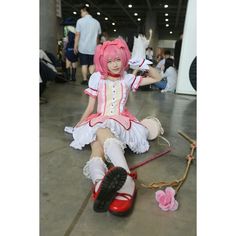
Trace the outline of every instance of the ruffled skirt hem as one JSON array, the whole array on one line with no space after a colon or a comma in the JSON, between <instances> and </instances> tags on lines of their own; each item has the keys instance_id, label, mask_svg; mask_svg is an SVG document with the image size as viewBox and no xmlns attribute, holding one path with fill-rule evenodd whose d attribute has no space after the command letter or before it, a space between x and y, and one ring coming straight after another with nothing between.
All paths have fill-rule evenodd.
<instances>
[{"instance_id":1,"label":"ruffled skirt hem","mask_svg":"<svg viewBox=\"0 0 236 236\"><path fill-rule=\"evenodd\" d=\"M96 133L97 129L102 128L109 128L116 138L117 138L123 143L129 146L129 147L133 152L138 154L146 152L149 148L149 144L147 140L148 135L148 131L147 128L142 125L138 123L134 122L131 121L131 129L127 130L120 124L114 120L110 119L108 119L102 123L99 123L92 127L87 123L77 128L74 128L72 133L74 140L70 145L72 147L76 149L80 149L80 150L86 145L91 143L96 140Z\"/></svg>"}]
</instances>

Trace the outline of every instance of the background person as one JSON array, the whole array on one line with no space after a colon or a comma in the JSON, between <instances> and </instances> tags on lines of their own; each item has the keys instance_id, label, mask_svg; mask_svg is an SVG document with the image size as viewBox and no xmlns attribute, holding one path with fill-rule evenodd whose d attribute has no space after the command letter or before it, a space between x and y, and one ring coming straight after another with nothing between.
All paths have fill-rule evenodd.
<instances>
[{"instance_id":1,"label":"background person","mask_svg":"<svg viewBox=\"0 0 236 236\"><path fill-rule=\"evenodd\" d=\"M146 47L146 59L151 60L149 61L153 61L153 51L152 47L148 47L147 49Z\"/></svg>"},{"instance_id":2,"label":"background person","mask_svg":"<svg viewBox=\"0 0 236 236\"><path fill-rule=\"evenodd\" d=\"M178 70L179 66L180 57L182 45L183 33L180 33L179 38L176 42L175 44L174 55L174 64L176 69Z\"/></svg>"},{"instance_id":3,"label":"background person","mask_svg":"<svg viewBox=\"0 0 236 236\"><path fill-rule=\"evenodd\" d=\"M87 84L88 82L88 71L91 75L94 72L95 68L93 60L94 55L96 46L98 42L98 37L100 33L101 35L101 27L99 22L90 15L90 8L85 5L81 5L80 10L81 18L77 21L76 26L76 30L74 46L74 52L76 55L79 51L79 56L83 79L81 84Z\"/></svg>"},{"instance_id":4,"label":"background person","mask_svg":"<svg viewBox=\"0 0 236 236\"><path fill-rule=\"evenodd\" d=\"M76 73L78 58L78 54L75 54L74 51L75 30L75 27L71 26L67 26L68 31L66 39L65 51L66 67L66 79L69 80L76 81Z\"/></svg>"},{"instance_id":5,"label":"background person","mask_svg":"<svg viewBox=\"0 0 236 236\"><path fill-rule=\"evenodd\" d=\"M152 85L152 88L161 90L161 92L175 92L176 88L177 80L177 72L174 66L174 60L171 58L167 58L166 60L165 58L165 62L164 69L162 75L162 80Z\"/></svg>"}]
</instances>

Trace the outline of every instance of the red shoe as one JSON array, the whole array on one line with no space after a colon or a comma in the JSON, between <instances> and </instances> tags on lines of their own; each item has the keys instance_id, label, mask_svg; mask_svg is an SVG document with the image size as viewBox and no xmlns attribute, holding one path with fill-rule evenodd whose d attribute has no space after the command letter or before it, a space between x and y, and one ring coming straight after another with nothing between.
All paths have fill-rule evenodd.
<instances>
[{"instance_id":1,"label":"red shoe","mask_svg":"<svg viewBox=\"0 0 236 236\"><path fill-rule=\"evenodd\" d=\"M137 193L137 189L135 188L133 193L132 195L125 193L117 193L116 197L120 196L124 198L125 198L125 200L117 199L115 198L111 203L109 207L109 212L114 215L119 216L125 216L129 214L132 210L134 205L134 201ZM137 173L135 172L136 173L129 174L133 179L137 179Z\"/></svg>"},{"instance_id":2,"label":"red shoe","mask_svg":"<svg viewBox=\"0 0 236 236\"><path fill-rule=\"evenodd\" d=\"M127 177L127 173L126 170L121 167L113 167L107 172L102 181L97 192L93 191L93 195L94 203L93 207L94 211L99 212L104 212L108 210L110 204L115 197L117 193L118 190L123 186L125 182Z\"/></svg>"}]
</instances>

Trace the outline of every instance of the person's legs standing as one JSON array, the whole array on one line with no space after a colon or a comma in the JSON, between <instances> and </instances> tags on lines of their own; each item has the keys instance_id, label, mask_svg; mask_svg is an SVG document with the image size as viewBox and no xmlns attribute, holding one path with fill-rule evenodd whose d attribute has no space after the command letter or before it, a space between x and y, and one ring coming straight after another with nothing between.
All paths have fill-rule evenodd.
<instances>
[{"instance_id":1,"label":"person's legs standing","mask_svg":"<svg viewBox=\"0 0 236 236\"><path fill-rule=\"evenodd\" d=\"M87 82L88 69L88 65L81 65L82 77L83 81L82 79L82 84L86 84Z\"/></svg>"},{"instance_id":2,"label":"person's legs standing","mask_svg":"<svg viewBox=\"0 0 236 236\"><path fill-rule=\"evenodd\" d=\"M68 59L67 57L66 60L66 78L68 81L72 78L70 76L71 74L71 63Z\"/></svg>"},{"instance_id":3,"label":"person's legs standing","mask_svg":"<svg viewBox=\"0 0 236 236\"><path fill-rule=\"evenodd\" d=\"M95 69L95 65L90 65L89 67L89 71L90 75L94 73Z\"/></svg>"},{"instance_id":4,"label":"person's legs standing","mask_svg":"<svg viewBox=\"0 0 236 236\"><path fill-rule=\"evenodd\" d=\"M87 84L88 82L87 78L88 72L88 64L89 66L88 56L87 54L79 53L79 56L81 68L82 76L82 80L81 84Z\"/></svg>"},{"instance_id":5,"label":"person's legs standing","mask_svg":"<svg viewBox=\"0 0 236 236\"><path fill-rule=\"evenodd\" d=\"M72 81L76 81L76 72L77 66L77 62L73 62L72 65L72 74L71 78L72 76Z\"/></svg>"},{"instance_id":6,"label":"person's legs standing","mask_svg":"<svg viewBox=\"0 0 236 236\"><path fill-rule=\"evenodd\" d=\"M88 59L89 71L90 75L94 73L95 69L94 60L93 62L94 56L95 55L88 55Z\"/></svg>"}]
</instances>

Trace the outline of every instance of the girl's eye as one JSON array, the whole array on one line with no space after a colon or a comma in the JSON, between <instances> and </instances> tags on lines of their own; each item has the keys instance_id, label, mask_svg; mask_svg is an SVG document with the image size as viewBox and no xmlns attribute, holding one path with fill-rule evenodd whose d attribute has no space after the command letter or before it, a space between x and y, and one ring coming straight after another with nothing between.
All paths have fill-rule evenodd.
<instances>
[{"instance_id":1,"label":"girl's eye","mask_svg":"<svg viewBox=\"0 0 236 236\"><path fill-rule=\"evenodd\" d=\"M121 59L119 58L117 58L116 61L121 61Z\"/></svg>"}]
</instances>

